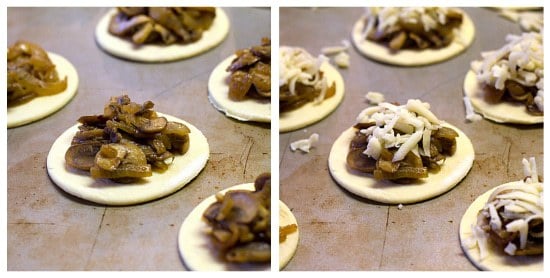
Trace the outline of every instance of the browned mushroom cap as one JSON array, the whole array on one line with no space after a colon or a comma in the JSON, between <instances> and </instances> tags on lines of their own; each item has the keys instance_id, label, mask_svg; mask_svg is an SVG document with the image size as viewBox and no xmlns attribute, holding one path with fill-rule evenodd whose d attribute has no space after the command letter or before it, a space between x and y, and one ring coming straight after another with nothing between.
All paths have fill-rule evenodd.
<instances>
[{"instance_id":1,"label":"browned mushroom cap","mask_svg":"<svg viewBox=\"0 0 550 278\"><path fill-rule=\"evenodd\" d=\"M263 242L250 242L248 244L230 249L226 254L226 261L241 263L246 262L266 262L270 260L271 250L270 244Z\"/></svg>"},{"instance_id":2,"label":"browned mushroom cap","mask_svg":"<svg viewBox=\"0 0 550 278\"><path fill-rule=\"evenodd\" d=\"M162 117L152 118L153 119L148 119L144 117L135 117L134 121L132 123L138 130L144 133L154 133L161 132L166 127L168 122L166 118Z\"/></svg>"},{"instance_id":3,"label":"browned mushroom cap","mask_svg":"<svg viewBox=\"0 0 550 278\"><path fill-rule=\"evenodd\" d=\"M68 165L71 167L82 170L89 170L94 164L95 156L99 151L101 147L101 142L92 142L90 143L85 143L81 144L73 145L69 148L65 154L65 159Z\"/></svg>"}]
</instances>

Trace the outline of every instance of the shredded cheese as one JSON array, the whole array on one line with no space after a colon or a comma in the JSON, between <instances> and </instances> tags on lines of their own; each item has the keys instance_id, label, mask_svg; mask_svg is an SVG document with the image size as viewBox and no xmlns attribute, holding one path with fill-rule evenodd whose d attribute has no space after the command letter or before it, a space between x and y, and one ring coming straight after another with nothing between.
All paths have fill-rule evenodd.
<instances>
[{"instance_id":1,"label":"shredded cheese","mask_svg":"<svg viewBox=\"0 0 550 278\"><path fill-rule=\"evenodd\" d=\"M310 148L314 146L318 141L320 136L316 133L312 133L308 139L303 139L295 141L290 144L290 147L292 151L296 151L298 149L302 151L302 152L309 153Z\"/></svg>"},{"instance_id":2,"label":"shredded cheese","mask_svg":"<svg viewBox=\"0 0 550 278\"><path fill-rule=\"evenodd\" d=\"M365 96L369 104L377 104L381 103L385 101L384 95L382 93L376 92L368 92Z\"/></svg>"},{"instance_id":3,"label":"shredded cheese","mask_svg":"<svg viewBox=\"0 0 550 278\"><path fill-rule=\"evenodd\" d=\"M473 106L469 97L468 96L464 96L464 99L463 97L466 113L466 120L470 122L477 121L481 120L482 118L480 115L475 113L474 110Z\"/></svg>"},{"instance_id":4,"label":"shredded cheese","mask_svg":"<svg viewBox=\"0 0 550 278\"><path fill-rule=\"evenodd\" d=\"M321 55L320 57L315 58L304 49L296 47L281 46L279 50L280 59L279 64L280 67L279 86L288 85L289 92L292 94L296 94L295 86L297 82L306 85L310 85L321 92L318 97L313 101L317 104L320 103L325 97L326 92L328 88L328 84L326 76L321 77L320 68L327 58Z\"/></svg>"},{"instance_id":5,"label":"shredded cheese","mask_svg":"<svg viewBox=\"0 0 550 278\"><path fill-rule=\"evenodd\" d=\"M471 68L476 74L478 82L492 86L499 90L504 90L506 80L513 80L526 87L537 87L537 92L534 101L540 111L543 111L544 96L543 79L544 81L543 44L542 34L532 32L519 35L509 34L506 38L507 44L497 50L482 52L482 59L471 62Z\"/></svg>"},{"instance_id":6,"label":"shredded cheese","mask_svg":"<svg viewBox=\"0 0 550 278\"><path fill-rule=\"evenodd\" d=\"M365 16L367 20L365 26L362 37L367 38L367 36L373 32L386 33L390 33L395 30L396 26L401 23L410 23L414 24L421 23L425 31L427 32L438 27L438 25L445 25L448 12L452 8L440 7L368 7L366 10ZM456 12L461 12L458 10L452 10Z\"/></svg>"},{"instance_id":7,"label":"shredded cheese","mask_svg":"<svg viewBox=\"0 0 550 278\"><path fill-rule=\"evenodd\" d=\"M528 243L528 236L539 238L543 238L543 233L534 232L529 230L529 223L534 220L543 220L544 209L543 208L543 184L538 181L538 175L534 158L532 157L528 160L524 158L522 161L527 179L511 183L496 189L490 196L486 204L479 214L480 219L484 218L489 219L489 227L497 234L505 232L512 233L518 233L519 237L519 246L511 241L504 247L504 252L510 255L515 255L517 250L525 249ZM481 234L483 224L478 223L478 225L473 227L473 235L481 254L487 254L487 245L485 241L489 238L488 234L484 232ZM507 220L506 226L502 221ZM487 255L482 255L482 260Z\"/></svg>"},{"instance_id":8,"label":"shredded cheese","mask_svg":"<svg viewBox=\"0 0 550 278\"><path fill-rule=\"evenodd\" d=\"M357 123L374 123L375 125L359 131L366 135L368 143L364 154L374 159L378 159L383 148L389 148L396 147L398 148L393 157L392 162L402 161L408 152L412 151L416 154L425 154L429 156L430 152L430 144L431 132L440 128L442 122L429 110L430 105L415 99L411 99L404 105L400 106L385 102L379 103L377 106L369 107L360 112L356 120ZM372 96L378 93L370 93ZM418 143L421 142L420 148Z\"/></svg>"}]
</instances>

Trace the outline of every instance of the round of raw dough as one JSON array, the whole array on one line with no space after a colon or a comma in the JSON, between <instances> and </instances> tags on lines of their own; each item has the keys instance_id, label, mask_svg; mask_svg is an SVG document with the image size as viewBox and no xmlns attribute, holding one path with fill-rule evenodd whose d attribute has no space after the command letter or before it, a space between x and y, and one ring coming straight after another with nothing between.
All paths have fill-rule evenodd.
<instances>
[{"instance_id":1,"label":"round of raw dough","mask_svg":"<svg viewBox=\"0 0 550 278\"><path fill-rule=\"evenodd\" d=\"M233 55L224 60L219 64L215 68L210 75L208 83L208 89L209 93L208 97L211 104L217 109L222 112L227 116L242 121L271 122L271 99L262 100L249 98L247 98L241 101L234 101L229 98L228 92L229 92L228 80L230 73L225 70L237 56Z\"/></svg>"},{"instance_id":2,"label":"round of raw dough","mask_svg":"<svg viewBox=\"0 0 550 278\"><path fill-rule=\"evenodd\" d=\"M480 270L501 271L543 271L543 255L531 256L512 256L505 254L502 250L498 250L489 240L488 244L488 254L486 258L480 261L479 251L477 245L470 248L468 242L473 241L472 226L477 224L477 216L480 210L482 210L493 191L502 186L505 186L512 183L508 183L496 187L479 196L469 207L466 211L461 220L459 228L459 233L460 243L463 251L470 261Z\"/></svg>"},{"instance_id":3,"label":"round of raw dough","mask_svg":"<svg viewBox=\"0 0 550 278\"><path fill-rule=\"evenodd\" d=\"M429 49L419 50L403 49L393 53L389 48L382 44L365 39L362 35L365 19L363 15L354 25L352 31L352 40L359 52L371 59L384 63L401 66L420 66L438 63L449 59L459 54L471 45L475 36L475 27L470 17L463 11L463 21L460 27L459 31L461 38L455 37L454 41L446 47L438 49Z\"/></svg>"},{"instance_id":4,"label":"round of raw dough","mask_svg":"<svg viewBox=\"0 0 550 278\"><path fill-rule=\"evenodd\" d=\"M294 255L296 251L298 246L299 236L299 227L294 233L288 234L286 240L279 244L279 270L283 269L288 263ZM293 224L298 225L296 218L286 204L279 200L279 226L282 227Z\"/></svg>"},{"instance_id":5,"label":"round of raw dough","mask_svg":"<svg viewBox=\"0 0 550 278\"><path fill-rule=\"evenodd\" d=\"M270 264L242 264L228 263L222 260L212 243L210 238L205 232L209 225L203 219L203 214L208 207L217 200L215 195L211 195L196 206L188 215L183 222L180 228L178 236L178 245L180 255L187 269L195 271L214 271L243 270L266 271L270 270ZM222 194L230 190L254 190L254 183L247 183L230 187L221 191Z\"/></svg>"},{"instance_id":6,"label":"round of raw dough","mask_svg":"<svg viewBox=\"0 0 550 278\"><path fill-rule=\"evenodd\" d=\"M468 137L459 129L447 123L442 125L454 129L459 135L456 139L457 146L455 154L446 158L444 163L439 172L435 173L429 173L428 177L411 184L399 184L386 180L377 181L372 175L351 169L347 167L346 159L349 149L349 144L355 135L356 129L352 127L344 131L334 142L329 155L329 171L338 184L352 193L365 198L379 202L389 204L403 204L419 202L438 196L448 191L458 184L468 173L472 166L475 154L472 143Z\"/></svg>"},{"instance_id":7,"label":"round of raw dough","mask_svg":"<svg viewBox=\"0 0 550 278\"><path fill-rule=\"evenodd\" d=\"M152 176L133 183L126 184L116 183L108 179L93 179L88 172L71 168L65 164L65 154L80 124L74 125L61 134L52 145L47 158L47 170L50 177L56 185L68 193L83 199L97 203L109 205L128 205L141 203L160 198L177 191L186 185L202 171L209 157L209 146L206 138L201 131L189 123L175 117L158 113L160 116L164 116L168 120L183 123L192 131L189 135L190 143L189 150L183 155L176 155L172 163L166 171L162 173L153 172Z\"/></svg>"},{"instance_id":8,"label":"round of raw dough","mask_svg":"<svg viewBox=\"0 0 550 278\"><path fill-rule=\"evenodd\" d=\"M67 87L64 91L54 95L37 97L26 103L13 107L7 107L7 127L10 128L21 126L44 118L54 113L66 105L73 97L76 93L79 81L77 71L71 63L63 57L54 53L48 52L49 58L56 67L57 72L60 79L67 77Z\"/></svg>"},{"instance_id":9,"label":"round of raw dough","mask_svg":"<svg viewBox=\"0 0 550 278\"><path fill-rule=\"evenodd\" d=\"M112 16L117 13L117 9L113 8L104 15L96 26L95 34L96 40L100 47L112 55L122 58L134 61L155 63L156 62L165 62L183 59L198 55L211 49L221 43L225 38L229 31L229 19L222 9L216 7L216 16L210 28L203 32L201 39L195 42L186 44L158 45L150 44L140 45L136 45L128 39L112 35L108 31L108 27Z\"/></svg>"},{"instance_id":10,"label":"round of raw dough","mask_svg":"<svg viewBox=\"0 0 550 278\"><path fill-rule=\"evenodd\" d=\"M296 130L307 126L317 122L328 116L331 112L335 110L342 100L344 96L344 91L345 91L343 78L337 70L327 62L325 62L321 65L320 70L323 71L327 79L329 86L334 82L336 87L336 92L332 97L328 98L317 104L310 102L297 109L285 112L279 114L279 132L287 132Z\"/></svg>"},{"instance_id":11,"label":"round of raw dough","mask_svg":"<svg viewBox=\"0 0 550 278\"><path fill-rule=\"evenodd\" d=\"M500 123L529 124L536 124L544 122L544 116L535 116L528 113L525 104L516 102L503 101L499 103L489 103L485 101L484 92L482 88L477 80L475 72L469 69L464 81L464 93L471 101L473 107L476 112L482 114L484 118Z\"/></svg>"}]
</instances>

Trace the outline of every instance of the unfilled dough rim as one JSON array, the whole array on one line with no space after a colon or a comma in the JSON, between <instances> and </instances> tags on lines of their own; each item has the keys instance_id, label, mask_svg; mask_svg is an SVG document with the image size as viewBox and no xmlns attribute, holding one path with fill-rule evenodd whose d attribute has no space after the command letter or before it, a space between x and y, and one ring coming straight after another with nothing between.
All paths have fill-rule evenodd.
<instances>
[{"instance_id":1,"label":"unfilled dough rim","mask_svg":"<svg viewBox=\"0 0 550 278\"><path fill-rule=\"evenodd\" d=\"M179 253L184 264L189 270L198 271L217 271L240 270L248 270L265 271L270 270L270 264L235 264L227 263L216 257L211 249L211 240L204 230L208 228L208 224L202 219L203 212L216 200L215 194L206 198L197 205L193 209L185 218L178 233L178 247ZM244 189L245 190L254 190L254 183L243 183L245 184L236 185L225 189L219 192L224 193L230 190Z\"/></svg>"},{"instance_id":2,"label":"unfilled dough rim","mask_svg":"<svg viewBox=\"0 0 550 278\"><path fill-rule=\"evenodd\" d=\"M457 144L455 155L447 157L441 169L437 174L429 173L428 178L422 179L418 182L411 184L397 184L387 180L377 181L372 175L349 169L346 163L346 158L349 148L349 143L354 136L356 129L351 127L344 131L334 142L330 152L328 162L329 166L329 170L332 176L340 186L354 194L367 199L387 204L403 204L416 203L436 197L452 189L467 175L473 164L475 154L473 146L469 138L459 129L445 122L443 126L449 127L455 130L459 135L456 140Z\"/></svg>"},{"instance_id":3,"label":"unfilled dough rim","mask_svg":"<svg viewBox=\"0 0 550 278\"><path fill-rule=\"evenodd\" d=\"M172 194L185 186L199 174L205 166L209 157L209 147L206 137L196 127L185 121L169 115L157 113L171 121L176 121L184 124L192 131L189 135L190 141L190 147L185 155L176 155L173 162L164 173L153 172L153 176L145 178L138 182L127 184L120 184L107 179L93 179L88 172L70 168L65 162L65 154L80 124L76 124L63 132L52 145L47 158L47 170L50 177L55 184L66 192L82 199L105 205L130 205L142 203L153 200Z\"/></svg>"},{"instance_id":4,"label":"unfilled dough rim","mask_svg":"<svg viewBox=\"0 0 550 278\"><path fill-rule=\"evenodd\" d=\"M299 229L297 221L295 217L291 211L285 203L279 200L279 226L282 227L287 225L296 224L298 229L293 233L289 234L284 242L279 244L279 270L282 270L290 261L294 255L297 249L299 240Z\"/></svg>"},{"instance_id":5,"label":"unfilled dough rim","mask_svg":"<svg viewBox=\"0 0 550 278\"><path fill-rule=\"evenodd\" d=\"M97 42L101 49L117 57L140 62L153 63L174 61L189 58L203 53L219 45L226 37L229 32L230 24L229 20L225 12L220 8L216 8L216 16L210 28L203 32L201 39L192 43L184 44L174 44L165 46L148 44L137 46L133 44L130 40L113 35L108 32L108 28L111 17L118 11L114 8L108 11L100 20L97 25L95 31L95 37Z\"/></svg>"},{"instance_id":6,"label":"unfilled dough rim","mask_svg":"<svg viewBox=\"0 0 550 278\"><path fill-rule=\"evenodd\" d=\"M389 48L384 45L378 43L363 39L362 34L365 16L363 16L354 24L351 35L354 43L359 52L371 59L388 64L407 67L421 66L439 63L450 59L458 55L467 49L472 43L475 37L475 27L471 19L466 12L461 10L464 16L462 24L460 28L460 33L463 34L465 40L464 44L458 42L459 38L455 38L453 42L444 48L436 49L414 50L407 49L401 50L395 53L391 53Z\"/></svg>"},{"instance_id":7,"label":"unfilled dough rim","mask_svg":"<svg viewBox=\"0 0 550 278\"><path fill-rule=\"evenodd\" d=\"M35 122L53 114L65 106L76 94L79 82L78 75L76 69L68 60L61 56L51 52L47 52L50 59L56 67L56 70L60 79L67 77L67 88L62 92L53 95L37 97L26 103L13 107L7 107L7 127L12 128Z\"/></svg>"},{"instance_id":8,"label":"unfilled dough rim","mask_svg":"<svg viewBox=\"0 0 550 278\"><path fill-rule=\"evenodd\" d=\"M310 102L297 109L279 114L279 132L287 132L297 130L320 121L333 112L343 100L345 91L344 82L342 77L338 70L327 62L326 62L321 65L320 70L323 71L330 86L334 81L336 88L335 95L322 101L321 103L317 104Z\"/></svg>"},{"instance_id":9,"label":"unfilled dough rim","mask_svg":"<svg viewBox=\"0 0 550 278\"><path fill-rule=\"evenodd\" d=\"M225 71L226 69L237 55L232 55L224 60L216 66L209 77L208 86L208 98L210 102L215 108L223 113L227 116L242 121L271 122L271 99L261 100L247 98L241 101L234 101L229 98L229 87L227 83L230 73Z\"/></svg>"},{"instance_id":10,"label":"unfilled dough rim","mask_svg":"<svg viewBox=\"0 0 550 278\"><path fill-rule=\"evenodd\" d=\"M493 191L500 187L508 185L517 182L510 182L496 187L489 190L476 198L465 212L461 219L459 227L459 239L461 248L466 256L472 264L481 270L496 271L542 271L544 266L544 262L543 256L508 256L503 253L499 253L492 249L493 245L489 244L488 255L483 261L479 261L479 253L477 245L476 247L469 249L467 246L467 241L472 240L471 225L476 225L478 212L483 208Z\"/></svg>"}]
</instances>

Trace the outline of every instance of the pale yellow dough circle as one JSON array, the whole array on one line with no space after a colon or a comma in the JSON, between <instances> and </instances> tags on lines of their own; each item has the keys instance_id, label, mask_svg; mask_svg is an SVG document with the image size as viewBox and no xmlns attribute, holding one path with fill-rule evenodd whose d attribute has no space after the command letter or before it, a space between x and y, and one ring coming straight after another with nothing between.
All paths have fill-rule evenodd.
<instances>
[{"instance_id":1,"label":"pale yellow dough circle","mask_svg":"<svg viewBox=\"0 0 550 278\"><path fill-rule=\"evenodd\" d=\"M507 183L493 188L481 195L468 207L461 220L459 228L459 233L460 243L463 251L468 258L475 266L481 270L498 271L543 271L543 255L531 256L510 256L499 250L489 241L488 255L484 260L480 261L479 250L476 245L469 249L467 242L473 240L472 229L472 225L476 225L477 221L477 216L479 212L483 208L493 191L502 186L505 186L512 183Z\"/></svg>"},{"instance_id":2,"label":"pale yellow dough circle","mask_svg":"<svg viewBox=\"0 0 550 278\"><path fill-rule=\"evenodd\" d=\"M61 134L52 145L47 158L47 170L50 177L56 185L68 193L83 199L97 203L109 205L125 205L138 204L166 196L182 188L198 175L204 167L209 157L209 146L206 138L201 131L189 123L175 117L158 113L160 116L164 116L168 120L183 123L192 131L189 135L190 141L190 147L185 155L176 155L172 163L166 171L162 173L153 172L151 177L144 178L138 182L127 184L116 183L108 179L92 179L89 172L70 168L65 161L65 154L80 124L74 125Z\"/></svg>"},{"instance_id":3,"label":"pale yellow dough circle","mask_svg":"<svg viewBox=\"0 0 550 278\"><path fill-rule=\"evenodd\" d=\"M435 197L448 191L458 184L468 173L472 166L475 154L473 146L469 138L459 129L445 122L444 126L454 129L459 135L456 139L457 146L455 154L446 158L441 170L437 173L429 173L428 177L411 184L399 184L386 180L377 181L372 175L351 169L347 167L346 159L349 149L349 145L355 134L356 129L352 127L344 131L337 139L334 143L331 149L328 162L331 175L341 186L354 194L368 199L387 204L401 204L414 203L426 200Z\"/></svg>"},{"instance_id":4,"label":"pale yellow dough circle","mask_svg":"<svg viewBox=\"0 0 550 278\"><path fill-rule=\"evenodd\" d=\"M344 91L345 91L343 78L337 70L327 62L325 62L321 65L320 69L327 78L328 84L330 87L333 81L336 87L336 92L332 97L328 98L317 104L309 102L297 109L279 114L279 132L287 132L296 130L307 126L317 122L328 116L331 112L335 110L342 100L344 96Z\"/></svg>"},{"instance_id":5,"label":"pale yellow dough circle","mask_svg":"<svg viewBox=\"0 0 550 278\"><path fill-rule=\"evenodd\" d=\"M240 264L228 263L219 258L215 246L213 246L211 239L205 232L209 226L203 219L203 215L205 211L212 203L216 202L215 195L211 195L200 203L187 215L180 228L178 236L178 242L179 252L184 264L187 269L195 271L216 271L243 270L266 271L270 270L270 264ZM230 187L219 192L224 193L230 190L254 190L254 183L247 183Z\"/></svg>"},{"instance_id":6,"label":"pale yellow dough circle","mask_svg":"<svg viewBox=\"0 0 550 278\"><path fill-rule=\"evenodd\" d=\"M455 37L453 42L444 48L436 49L413 50L407 49L400 50L394 53L385 45L365 39L362 35L364 28L365 16L361 17L354 25L352 31L352 40L359 52L371 59L384 63L401 66L420 66L438 63L449 59L461 53L472 44L475 36L475 27L470 17L463 11L463 22L460 27L459 32L462 36L464 41L459 43L460 38Z\"/></svg>"},{"instance_id":7,"label":"pale yellow dough circle","mask_svg":"<svg viewBox=\"0 0 550 278\"><path fill-rule=\"evenodd\" d=\"M498 123L529 124L536 124L544 122L544 116L538 116L530 115L527 111L525 104L506 101L494 104L488 103L484 100L484 94L485 94L477 80L475 72L469 69L464 81L464 93L471 101L473 107L476 112L482 114L484 118L491 120Z\"/></svg>"},{"instance_id":8,"label":"pale yellow dough circle","mask_svg":"<svg viewBox=\"0 0 550 278\"><path fill-rule=\"evenodd\" d=\"M297 230L292 233L287 235L286 241L279 243L279 270L283 269L289 262L294 255L296 251L298 246L299 236L299 229L297 221L295 217L291 211L285 203L279 200L279 226L282 227L293 224L297 225Z\"/></svg>"},{"instance_id":9,"label":"pale yellow dough circle","mask_svg":"<svg viewBox=\"0 0 550 278\"><path fill-rule=\"evenodd\" d=\"M219 64L215 68L210 75L208 83L208 89L209 93L208 98L211 104L218 110L224 113L227 116L242 121L271 122L271 99L261 100L249 98L239 101L234 101L229 98L229 92L228 79L231 74L225 70L237 56L233 55L224 60Z\"/></svg>"},{"instance_id":10,"label":"pale yellow dough circle","mask_svg":"<svg viewBox=\"0 0 550 278\"><path fill-rule=\"evenodd\" d=\"M100 47L107 52L115 56L133 61L146 62L165 62L183 59L198 55L211 49L221 43L228 34L230 25L228 17L222 9L216 7L216 16L210 28L202 33L202 37L198 41L186 44L156 45L151 44L139 45L135 45L131 40L113 35L108 32L108 28L111 17L117 13L117 9L115 8L108 11L101 19L96 27L95 34L96 40Z\"/></svg>"},{"instance_id":11,"label":"pale yellow dough circle","mask_svg":"<svg viewBox=\"0 0 550 278\"><path fill-rule=\"evenodd\" d=\"M48 52L48 56L56 68L58 75L61 80L67 77L67 87L64 91L54 95L37 97L26 103L13 107L7 107L7 127L10 128L21 126L44 118L54 113L66 105L74 96L77 90L79 81L77 71L71 63L63 57L54 53Z\"/></svg>"}]
</instances>

